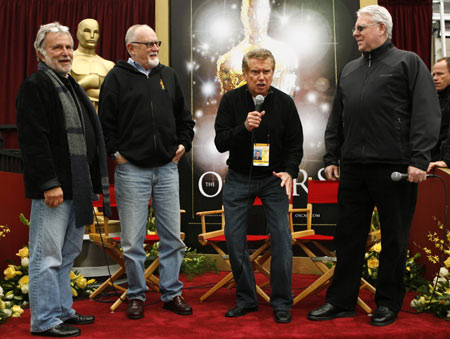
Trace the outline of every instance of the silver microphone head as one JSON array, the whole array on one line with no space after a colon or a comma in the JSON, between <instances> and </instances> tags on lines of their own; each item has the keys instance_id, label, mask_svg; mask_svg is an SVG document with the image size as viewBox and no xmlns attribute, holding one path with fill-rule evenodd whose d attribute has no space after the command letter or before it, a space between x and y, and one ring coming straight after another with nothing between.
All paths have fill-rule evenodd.
<instances>
[{"instance_id":1,"label":"silver microphone head","mask_svg":"<svg viewBox=\"0 0 450 339\"><path fill-rule=\"evenodd\" d=\"M261 106L263 104L264 100L264 96L260 95L257 95L255 98L255 106Z\"/></svg>"},{"instance_id":2,"label":"silver microphone head","mask_svg":"<svg viewBox=\"0 0 450 339\"><path fill-rule=\"evenodd\" d=\"M401 180L402 180L403 177L401 173L397 172L393 172L391 175L391 180L395 182L397 182Z\"/></svg>"}]
</instances>

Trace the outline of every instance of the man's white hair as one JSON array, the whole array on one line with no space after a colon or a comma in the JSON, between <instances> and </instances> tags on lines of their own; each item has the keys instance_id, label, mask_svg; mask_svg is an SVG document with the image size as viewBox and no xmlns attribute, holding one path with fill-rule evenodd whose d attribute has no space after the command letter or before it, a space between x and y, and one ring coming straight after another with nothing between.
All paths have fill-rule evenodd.
<instances>
[{"instance_id":1,"label":"man's white hair","mask_svg":"<svg viewBox=\"0 0 450 339\"><path fill-rule=\"evenodd\" d=\"M74 45L74 42L72 37L67 26L62 26L64 25L59 24L59 22L53 22L45 25L41 25L40 28L37 33L36 38L34 42L34 47L36 51L38 61L39 59L38 51L42 53L45 57L46 54L44 41L47 34L51 32L56 33L63 33L67 34L70 38L72 46Z\"/></svg>"},{"instance_id":2,"label":"man's white hair","mask_svg":"<svg viewBox=\"0 0 450 339\"><path fill-rule=\"evenodd\" d=\"M135 24L128 29L125 36L125 44L127 47L127 44L131 42L136 41L136 30L142 27L147 27L152 30L153 30L151 27L146 24Z\"/></svg>"},{"instance_id":3,"label":"man's white hair","mask_svg":"<svg viewBox=\"0 0 450 339\"><path fill-rule=\"evenodd\" d=\"M362 14L367 14L371 16L373 22L378 23L383 23L386 27L386 31L385 33L388 39L392 39L392 31L393 25L392 18L388 10L384 7L376 5L372 5L361 8L357 12L358 18Z\"/></svg>"}]
</instances>

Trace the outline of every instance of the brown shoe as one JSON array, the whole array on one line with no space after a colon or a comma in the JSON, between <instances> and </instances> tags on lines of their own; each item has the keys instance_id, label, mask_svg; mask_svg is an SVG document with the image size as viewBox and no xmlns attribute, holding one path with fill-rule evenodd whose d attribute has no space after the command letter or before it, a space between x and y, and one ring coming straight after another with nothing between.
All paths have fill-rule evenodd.
<instances>
[{"instance_id":1,"label":"brown shoe","mask_svg":"<svg viewBox=\"0 0 450 339\"><path fill-rule=\"evenodd\" d=\"M182 315L191 315L193 312L191 306L188 305L181 296L176 296L171 300L167 302L164 302L164 308L169 310L177 314Z\"/></svg>"},{"instance_id":2,"label":"brown shoe","mask_svg":"<svg viewBox=\"0 0 450 339\"><path fill-rule=\"evenodd\" d=\"M131 299L130 301L129 299L128 307L126 312L126 316L130 319L139 319L144 317L144 303L142 300L136 299Z\"/></svg>"}]
</instances>

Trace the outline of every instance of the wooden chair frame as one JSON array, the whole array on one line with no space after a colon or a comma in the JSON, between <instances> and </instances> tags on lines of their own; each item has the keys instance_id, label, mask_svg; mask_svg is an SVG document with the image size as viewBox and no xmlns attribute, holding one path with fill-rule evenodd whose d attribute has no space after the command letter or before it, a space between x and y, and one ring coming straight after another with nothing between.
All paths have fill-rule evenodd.
<instances>
[{"instance_id":1,"label":"wooden chair frame","mask_svg":"<svg viewBox=\"0 0 450 339\"><path fill-rule=\"evenodd\" d=\"M222 209L216 210L197 212L196 215L200 216L201 220L202 233L198 234L198 240L203 246L210 245L221 257L230 271L229 273L204 294L200 298L200 302L202 302L223 287L232 287L234 283L233 274L231 270L231 266L228 255L222 250L218 244L219 241L224 243L225 237L225 224L224 209L222 205ZM254 236L248 235L246 240L250 241L261 240L265 242L250 255L250 262L252 265L254 270L260 272L270 280L270 271L263 265L270 257L270 240L268 236ZM221 225L220 229L212 231L207 230L206 216L215 215L219 214L221 215ZM261 285L256 284L256 291L262 298L268 302L270 302L270 298L263 289L264 286L268 284L268 282Z\"/></svg>"},{"instance_id":2,"label":"wooden chair frame","mask_svg":"<svg viewBox=\"0 0 450 339\"><path fill-rule=\"evenodd\" d=\"M108 287L112 287L122 292L121 296L110 306L110 311L114 312L126 298L127 288L114 283L118 279L126 273L123 253L120 247L120 237L112 236L109 229L109 224L111 221L108 217L104 216L102 212L98 212L98 207L102 206L102 199L93 203L95 216L94 217L94 222L90 227L89 240L98 246L102 247L109 256L121 267L114 273L94 291L90 294L89 298L93 299ZM154 275L159 266L159 257L156 257L154 261L145 269L144 275L148 286L156 292L160 293L159 284L159 278ZM160 240L156 233L146 236L143 246L147 248ZM115 199L114 187L110 185L110 195L111 207L116 207L117 203ZM103 221L103 230L97 229L101 226L95 223L99 219ZM182 231L180 236L183 241L186 236ZM180 216L186 211L180 210Z\"/></svg>"},{"instance_id":3,"label":"wooden chair frame","mask_svg":"<svg viewBox=\"0 0 450 339\"><path fill-rule=\"evenodd\" d=\"M308 202L306 208L293 208L291 203L289 207L289 223L292 236L293 245L298 245L312 261L317 268L321 271L320 277L304 290L295 297L293 304L296 304L311 294L315 294L328 287L334 274L335 266L330 268L322 262L318 256L311 249L307 244L312 243L325 257L331 261L335 261L335 255L326 248L321 242L323 240L331 240L330 237L322 237L316 234L312 227L312 217L314 201L310 200L310 196L308 193ZM293 214L302 212L307 214L307 221L306 230L298 231L294 231ZM382 237L380 231L372 231L368 236L367 246L370 247ZM368 282L361 277L361 285L360 289L367 289L374 294L377 290ZM372 308L365 303L359 296L357 304L364 309L367 313L372 314ZM336 199L332 199L322 203L337 203L337 194ZM307 181L311 183L311 177ZM308 187L310 188L313 186L309 184Z\"/></svg>"}]
</instances>

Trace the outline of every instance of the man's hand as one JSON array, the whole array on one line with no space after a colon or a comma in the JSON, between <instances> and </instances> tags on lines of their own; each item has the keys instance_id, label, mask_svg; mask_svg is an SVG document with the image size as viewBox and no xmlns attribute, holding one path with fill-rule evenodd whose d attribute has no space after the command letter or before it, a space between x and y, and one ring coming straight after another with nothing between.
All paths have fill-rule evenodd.
<instances>
[{"instance_id":1,"label":"man's hand","mask_svg":"<svg viewBox=\"0 0 450 339\"><path fill-rule=\"evenodd\" d=\"M428 167L427 172L428 173L434 168L438 167L442 168L446 168L448 167L446 163L443 161L438 161L434 162L431 162Z\"/></svg>"},{"instance_id":2,"label":"man's hand","mask_svg":"<svg viewBox=\"0 0 450 339\"><path fill-rule=\"evenodd\" d=\"M128 162L128 160L118 152L116 152L114 156L114 159L117 165L123 164Z\"/></svg>"},{"instance_id":3,"label":"man's hand","mask_svg":"<svg viewBox=\"0 0 450 339\"><path fill-rule=\"evenodd\" d=\"M185 147L181 144L179 144L175 155L172 160L172 162L177 163L178 163L182 156L184 155L185 151Z\"/></svg>"},{"instance_id":4,"label":"man's hand","mask_svg":"<svg viewBox=\"0 0 450 339\"><path fill-rule=\"evenodd\" d=\"M245 121L244 124L247 130L251 132L254 129L259 127L262 120L262 117L265 115L265 111L260 112L256 111L251 111L253 112L249 112Z\"/></svg>"},{"instance_id":5,"label":"man's hand","mask_svg":"<svg viewBox=\"0 0 450 339\"><path fill-rule=\"evenodd\" d=\"M335 165L330 165L325 168L325 173L326 179L331 181L335 181L339 179L339 167Z\"/></svg>"},{"instance_id":6,"label":"man's hand","mask_svg":"<svg viewBox=\"0 0 450 339\"><path fill-rule=\"evenodd\" d=\"M281 183L280 186L283 187L284 185L286 193L286 194L290 199L291 194L292 184L292 179L289 173L285 172L273 172L273 175L281 179Z\"/></svg>"},{"instance_id":7,"label":"man's hand","mask_svg":"<svg viewBox=\"0 0 450 339\"><path fill-rule=\"evenodd\" d=\"M61 187L56 187L49 190L45 191L44 192L44 196L46 205L51 208L55 208L61 204L63 203L63 192Z\"/></svg>"},{"instance_id":8,"label":"man's hand","mask_svg":"<svg viewBox=\"0 0 450 339\"><path fill-rule=\"evenodd\" d=\"M408 181L410 182L419 183L426 180L427 178L426 173L427 172L413 166L409 166L407 171L408 173Z\"/></svg>"}]
</instances>

